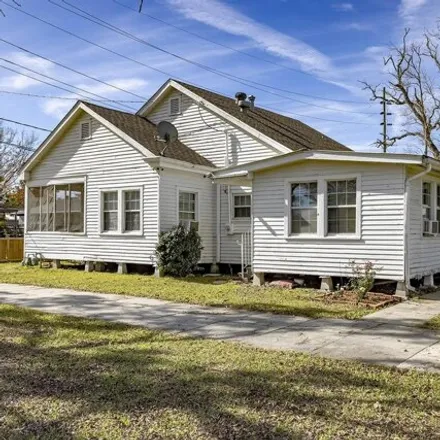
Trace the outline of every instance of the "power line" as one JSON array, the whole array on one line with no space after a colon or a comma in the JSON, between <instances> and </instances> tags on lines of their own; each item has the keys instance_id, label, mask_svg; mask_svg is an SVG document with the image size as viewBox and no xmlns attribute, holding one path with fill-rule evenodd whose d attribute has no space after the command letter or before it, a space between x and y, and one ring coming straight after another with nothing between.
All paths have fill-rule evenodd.
<instances>
[{"instance_id":1,"label":"power line","mask_svg":"<svg viewBox=\"0 0 440 440\"><path fill-rule=\"evenodd\" d=\"M52 4L64 10L125 37L159 51L182 61L219 76L246 86L251 86L260 91L305 105L324 109L329 111L347 113L354 113L370 115L375 115L375 113L366 112L350 111L334 108L299 100L266 90L264 88L283 92L284 93L297 93L285 89L258 82L245 78L234 75L195 61L177 54L147 41L92 14L64 0L62 2L82 13L76 12L59 4L52 0L47 0Z\"/></svg>"},{"instance_id":2,"label":"power line","mask_svg":"<svg viewBox=\"0 0 440 440\"><path fill-rule=\"evenodd\" d=\"M2 0L0 0L2 4L22 14L32 18L79 40L124 59L135 63L148 69L160 73L169 78L172 77L192 85L197 86L216 93L222 93L217 90L201 86L186 79L154 67L140 61L134 58L125 55L101 45L63 28L37 16L7 3ZM308 115L296 114L296 116L330 122L333 122L341 124L352 124L373 126L373 123L369 123L353 121L346 121L327 119ZM73 93L70 90L69 93Z\"/></svg>"},{"instance_id":3,"label":"power line","mask_svg":"<svg viewBox=\"0 0 440 440\"><path fill-rule=\"evenodd\" d=\"M108 99L101 95L88 91L85 89L75 86L52 77L38 72L32 69L26 67L18 63L10 61L0 57L0 61L1 60L8 63L43 77L67 86L98 97L102 99ZM73 93L84 98L88 100L94 100L90 97L81 93L75 92L39 79L32 76L8 67L0 65L0 67L4 69L29 78L44 84L52 86L68 92ZM120 106L125 107L131 110L137 110L125 104L117 104Z\"/></svg>"},{"instance_id":4,"label":"power line","mask_svg":"<svg viewBox=\"0 0 440 440\"><path fill-rule=\"evenodd\" d=\"M74 101L78 101L78 98L72 97L68 97L48 95L36 94L27 93L12 91L4 90L0 90L0 94L7 94L28 97L46 99L63 100ZM96 102L106 103L110 102L117 103L145 103L145 100L117 100L103 99L99 100L97 99L92 100ZM69 92L72 93L74 92Z\"/></svg>"},{"instance_id":5,"label":"power line","mask_svg":"<svg viewBox=\"0 0 440 440\"><path fill-rule=\"evenodd\" d=\"M0 41L24 52L32 55L52 63L58 66L82 76L115 89L139 98L146 100L147 98L112 84L89 75L83 72L81 72L75 69L65 65L46 57L31 51L13 43L4 39L0 38Z\"/></svg>"},{"instance_id":6,"label":"power line","mask_svg":"<svg viewBox=\"0 0 440 440\"><path fill-rule=\"evenodd\" d=\"M52 130L47 129L40 127L24 123L13 120L8 119L1 117L0 116L0 120L10 123L20 125L38 130L47 132L51 132Z\"/></svg>"},{"instance_id":7,"label":"power line","mask_svg":"<svg viewBox=\"0 0 440 440\"><path fill-rule=\"evenodd\" d=\"M224 44L201 35L178 26L159 18L146 13L147 12L141 12L141 14L151 19L161 23L204 41L208 42L246 56L287 70L305 75L319 80L326 81L326 79L305 71L287 66L252 54ZM298 92L289 91L289 93L310 98L341 103L364 104L364 102L351 100L346 100L322 97L322 96L311 95ZM113 2L125 8L135 12L138 12L129 6L117 0L113 0Z\"/></svg>"}]
</instances>

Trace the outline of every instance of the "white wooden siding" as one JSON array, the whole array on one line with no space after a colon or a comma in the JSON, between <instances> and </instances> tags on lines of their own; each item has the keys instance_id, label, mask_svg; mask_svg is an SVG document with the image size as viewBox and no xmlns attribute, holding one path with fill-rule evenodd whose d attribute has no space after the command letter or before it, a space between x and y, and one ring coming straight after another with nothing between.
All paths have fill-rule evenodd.
<instances>
[{"instance_id":1,"label":"white wooden siding","mask_svg":"<svg viewBox=\"0 0 440 440\"><path fill-rule=\"evenodd\" d=\"M166 231L178 224L178 193L179 189L190 192L192 191L197 192L198 196L197 204L199 227L199 233L202 239L202 244L204 248L202 254L201 263L213 263L216 259L216 188L210 179L199 174L168 169L166 169L160 173L160 231Z\"/></svg>"},{"instance_id":2,"label":"white wooden siding","mask_svg":"<svg viewBox=\"0 0 440 440\"><path fill-rule=\"evenodd\" d=\"M25 233L25 254L41 253L48 258L60 258L65 259L152 264L158 233L158 175L144 162L142 154L115 135L97 121L85 115L79 118L54 148L50 150L42 162L32 170L29 181L44 184L51 180L81 175L86 177L86 233L82 235L63 233ZM100 235L99 214L99 189L125 188L123 187L143 187L143 221L144 235L140 237ZM84 141L80 140L80 123L86 121L92 121L92 138Z\"/></svg>"},{"instance_id":3,"label":"white wooden siding","mask_svg":"<svg viewBox=\"0 0 440 440\"><path fill-rule=\"evenodd\" d=\"M351 276L350 259L359 262L373 261L378 271L377 278L400 280L404 279L404 184L405 174L404 169L401 165L390 166L362 164L344 164L333 162L311 162L255 174L253 187L254 271L259 272L341 276ZM315 239L285 238L284 222L285 210L285 180L297 177L298 179L360 173L361 177L361 240L339 239Z\"/></svg>"},{"instance_id":4,"label":"white wooden siding","mask_svg":"<svg viewBox=\"0 0 440 440\"><path fill-rule=\"evenodd\" d=\"M410 278L420 278L425 275L440 272L440 236L423 236L422 213L422 181L431 181L440 184L440 180L431 175L421 177L410 182L408 191L409 213L409 219L408 224L409 228L408 245L408 253ZM435 203L431 208L434 216L435 214ZM409 177L419 172L419 170L408 174Z\"/></svg>"},{"instance_id":5,"label":"white wooden siding","mask_svg":"<svg viewBox=\"0 0 440 440\"><path fill-rule=\"evenodd\" d=\"M252 189L249 187L245 187L221 185L220 198L221 203L220 206L221 210L220 221L220 241L221 245L220 252L220 262L227 264L241 264L241 247L239 243L241 239L241 234L250 230L251 226L251 220L241 219L233 219L232 213L233 209L233 196L236 194L251 193ZM231 216L229 209L229 203L231 203Z\"/></svg>"},{"instance_id":6,"label":"white wooden siding","mask_svg":"<svg viewBox=\"0 0 440 440\"><path fill-rule=\"evenodd\" d=\"M228 155L230 165L236 165L269 157L279 154L278 151L245 133L206 109L198 105L193 99L177 91L173 91L146 116L155 123L165 120L173 123L179 129L179 139L186 145L213 162L217 167L225 167L225 128L229 129L229 151ZM169 99L181 96L181 114L169 116Z\"/></svg>"}]
</instances>

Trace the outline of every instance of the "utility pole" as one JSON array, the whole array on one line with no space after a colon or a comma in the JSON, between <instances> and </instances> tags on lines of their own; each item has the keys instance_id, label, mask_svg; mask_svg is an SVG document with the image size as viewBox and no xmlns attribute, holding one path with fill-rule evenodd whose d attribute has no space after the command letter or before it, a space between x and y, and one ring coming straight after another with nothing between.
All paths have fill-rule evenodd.
<instances>
[{"instance_id":1,"label":"utility pole","mask_svg":"<svg viewBox=\"0 0 440 440\"><path fill-rule=\"evenodd\" d=\"M143 0L140 0L139 9L139 13L143 12L142 11L143 5Z\"/></svg>"},{"instance_id":2,"label":"utility pole","mask_svg":"<svg viewBox=\"0 0 440 440\"><path fill-rule=\"evenodd\" d=\"M390 116L393 114L388 112L388 105L391 105L389 101L387 101L386 96L386 89L387 88L383 87L382 102L381 100L382 108L382 112L380 113L383 117L383 121L381 123L382 128L383 126L382 135L382 140L378 140L378 145L382 147L383 148L383 152L385 153L387 152L388 144L388 139L387 128L393 124L389 123L388 122L388 116Z\"/></svg>"}]
</instances>

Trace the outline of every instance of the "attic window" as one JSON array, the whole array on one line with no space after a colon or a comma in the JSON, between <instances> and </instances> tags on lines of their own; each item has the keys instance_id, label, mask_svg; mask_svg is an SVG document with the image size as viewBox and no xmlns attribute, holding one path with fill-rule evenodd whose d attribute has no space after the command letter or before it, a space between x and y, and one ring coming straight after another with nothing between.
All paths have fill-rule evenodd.
<instances>
[{"instance_id":1,"label":"attic window","mask_svg":"<svg viewBox=\"0 0 440 440\"><path fill-rule=\"evenodd\" d=\"M85 122L81 124L81 140L86 140L91 138L91 123L89 122Z\"/></svg>"},{"instance_id":2,"label":"attic window","mask_svg":"<svg viewBox=\"0 0 440 440\"><path fill-rule=\"evenodd\" d=\"M180 110L181 104L181 102L180 97L174 97L176 98L171 98L169 102L169 114L172 115L176 115L181 113L181 108Z\"/></svg>"}]
</instances>

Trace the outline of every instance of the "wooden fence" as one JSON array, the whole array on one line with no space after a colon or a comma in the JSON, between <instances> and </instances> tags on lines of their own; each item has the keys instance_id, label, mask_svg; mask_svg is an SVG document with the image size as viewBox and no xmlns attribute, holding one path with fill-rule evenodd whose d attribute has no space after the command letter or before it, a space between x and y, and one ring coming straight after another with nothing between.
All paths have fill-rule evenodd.
<instances>
[{"instance_id":1,"label":"wooden fence","mask_svg":"<svg viewBox=\"0 0 440 440\"><path fill-rule=\"evenodd\" d=\"M0 238L0 262L9 261L20 261L23 259L24 249L24 238Z\"/></svg>"}]
</instances>

